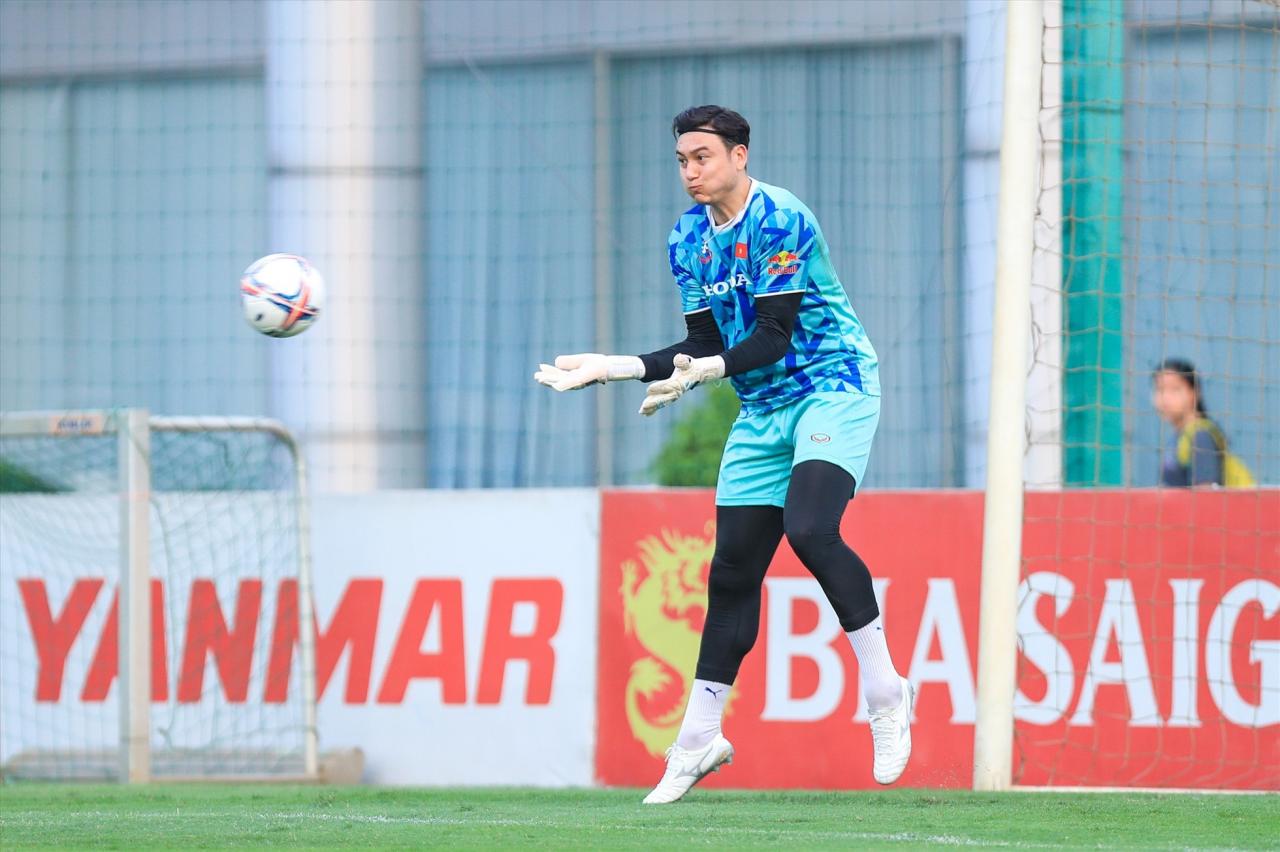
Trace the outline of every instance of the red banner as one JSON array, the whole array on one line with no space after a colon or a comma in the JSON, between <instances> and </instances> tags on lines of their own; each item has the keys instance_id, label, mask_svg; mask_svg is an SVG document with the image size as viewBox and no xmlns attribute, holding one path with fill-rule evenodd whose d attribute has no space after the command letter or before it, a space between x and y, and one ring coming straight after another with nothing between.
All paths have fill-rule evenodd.
<instances>
[{"instance_id":1,"label":"red banner","mask_svg":"<svg viewBox=\"0 0 1280 852\"><path fill-rule=\"evenodd\" d=\"M1014 774L1018 783L1280 788L1280 492L1131 492L1029 494L1018 621L1020 646ZM607 492L603 504L596 773L605 784L646 786L661 776L663 752L675 739L696 660L715 530L711 492ZM900 785L966 787L971 781L982 512L981 494L950 492L863 493L851 506L841 531L871 568L884 614L887 640L897 667L917 684L912 761ZM723 725L738 754L732 767L704 782L710 786L770 788L860 788L873 786L870 739L861 706L854 655L817 583L783 542L765 581L760 636L743 665Z\"/></svg>"}]
</instances>

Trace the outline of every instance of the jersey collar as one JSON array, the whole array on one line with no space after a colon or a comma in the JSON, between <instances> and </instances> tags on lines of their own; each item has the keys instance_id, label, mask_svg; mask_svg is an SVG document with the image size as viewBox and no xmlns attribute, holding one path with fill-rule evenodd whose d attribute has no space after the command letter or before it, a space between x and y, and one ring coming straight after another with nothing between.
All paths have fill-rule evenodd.
<instances>
[{"instance_id":1,"label":"jersey collar","mask_svg":"<svg viewBox=\"0 0 1280 852\"><path fill-rule=\"evenodd\" d=\"M712 235L717 236L736 227L744 219L746 211L750 207L752 199L757 190L757 181L753 178L749 178L750 183L747 199L741 208L732 219L722 225L716 225L710 206L703 206L709 224Z\"/></svg>"}]
</instances>

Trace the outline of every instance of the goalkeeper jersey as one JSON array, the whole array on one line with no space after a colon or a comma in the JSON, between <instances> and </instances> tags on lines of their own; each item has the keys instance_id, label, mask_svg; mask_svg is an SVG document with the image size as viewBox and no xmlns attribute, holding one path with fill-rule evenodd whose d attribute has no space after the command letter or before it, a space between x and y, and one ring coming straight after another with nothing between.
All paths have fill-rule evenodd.
<instances>
[{"instance_id":1,"label":"goalkeeper jersey","mask_svg":"<svg viewBox=\"0 0 1280 852\"><path fill-rule=\"evenodd\" d=\"M747 413L769 411L820 391L853 391L879 396L878 359L831 263L828 246L813 213L789 191L752 179L747 204L733 221L714 227L709 208L699 205L683 213L669 236L668 250L670 266L681 293L683 311L687 314L710 309L727 350L733 347L755 330L756 299L782 293L804 293L787 353L780 361L730 378Z\"/></svg>"}]
</instances>

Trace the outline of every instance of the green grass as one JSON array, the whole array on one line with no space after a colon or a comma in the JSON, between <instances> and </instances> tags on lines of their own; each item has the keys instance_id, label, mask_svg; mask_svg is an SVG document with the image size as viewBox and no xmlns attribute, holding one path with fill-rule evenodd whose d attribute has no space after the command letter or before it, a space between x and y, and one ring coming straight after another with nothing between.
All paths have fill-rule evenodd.
<instances>
[{"instance_id":1,"label":"green grass","mask_svg":"<svg viewBox=\"0 0 1280 852\"><path fill-rule=\"evenodd\" d=\"M697 791L675 806L642 807L636 790L582 790L556 791L237 786L154 786L150 787L11 785L0 787L0 848L32 846L135 848L304 846L670 848L676 847L905 848L927 845L1049 848L1276 848L1280 841L1280 796L1013 793L1009 794L899 790L868 792L753 792Z\"/></svg>"}]
</instances>

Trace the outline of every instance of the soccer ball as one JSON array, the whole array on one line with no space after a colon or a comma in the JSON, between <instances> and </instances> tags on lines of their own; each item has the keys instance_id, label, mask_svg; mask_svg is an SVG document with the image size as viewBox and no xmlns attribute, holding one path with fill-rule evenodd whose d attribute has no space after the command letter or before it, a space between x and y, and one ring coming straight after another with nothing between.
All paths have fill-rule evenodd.
<instances>
[{"instance_id":1,"label":"soccer ball","mask_svg":"<svg viewBox=\"0 0 1280 852\"><path fill-rule=\"evenodd\" d=\"M310 327L320 315L324 303L325 293L324 281L319 272L305 258L290 254L271 254L255 261L245 270L240 280L242 304L246 320L257 331L272 337L290 337L298 334Z\"/></svg>"}]
</instances>

